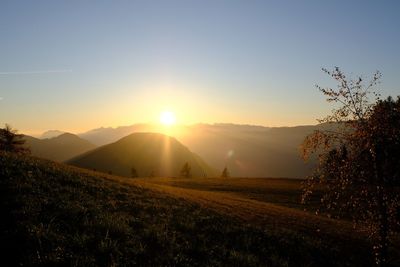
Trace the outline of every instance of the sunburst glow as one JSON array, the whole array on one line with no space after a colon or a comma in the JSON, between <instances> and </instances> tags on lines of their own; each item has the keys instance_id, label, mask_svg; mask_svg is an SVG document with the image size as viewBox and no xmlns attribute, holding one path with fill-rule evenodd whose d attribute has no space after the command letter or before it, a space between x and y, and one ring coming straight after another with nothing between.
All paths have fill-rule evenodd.
<instances>
[{"instance_id":1,"label":"sunburst glow","mask_svg":"<svg viewBox=\"0 0 400 267\"><path fill-rule=\"evenodd\" d=\"M163 111L160 115L160 123L166 126L170 126L175 124L176 122L176 117L174 113L170 111Z\"/></svg>"}]
</instances>

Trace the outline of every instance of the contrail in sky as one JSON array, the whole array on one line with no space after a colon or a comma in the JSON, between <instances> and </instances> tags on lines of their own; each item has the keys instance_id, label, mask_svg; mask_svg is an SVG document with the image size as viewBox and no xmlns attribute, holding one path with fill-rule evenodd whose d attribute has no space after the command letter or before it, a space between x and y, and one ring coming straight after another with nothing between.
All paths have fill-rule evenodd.
<instances>
[{"instance_id":1,"label":"contrail in sky","mask_svg":"<svg viewBox=\"0 0 400 267\"><path fill-rule=\"evenodd\" d=\"M43 74L60 73L65 73L72 72L72 70L41 70L37 71L28 71L10 72L0 72L0 75L16 75L33 74Z\"/></svg>"}]
</instances>

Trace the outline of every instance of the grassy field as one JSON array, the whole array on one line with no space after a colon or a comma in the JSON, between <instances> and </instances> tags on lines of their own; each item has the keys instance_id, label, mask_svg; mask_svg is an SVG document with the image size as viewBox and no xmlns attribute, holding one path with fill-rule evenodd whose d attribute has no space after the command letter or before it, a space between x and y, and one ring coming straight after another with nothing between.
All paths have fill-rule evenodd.
<instances>
[{"instance_id":1,"label":"grassy field","mask_svg":"<svg viewBox=\"0 0 400 267\"><path fill-rule=\"evenodd\" d=\"M171 178L146 178L142 179L135 179L135 181L142 183L148 183L152 184L185 189L191 189L199 191L229 193L229 195L260 201L303 210L305 207L300 203L302 191L301 188L301 184L303 180L298 179L268 178L211 178L193 179Z\"/></svg>"},{"instance_id":2,"label":"grassy field","mask_svg":"<svg viewBox=\"0 0 400 267\"><path fill-rule=\"evenodd\" d=\"M323 218L304 211L298 204L299 181L270 179L193 179L189 180L160 178L144 179L131 179L84 170L30 157L20 157L8 154L0 154L1 200L1 236L2 266L371 266L371 260L369 246L362 232L354 232L350 223Z\"/></svg>"}]
</instances>

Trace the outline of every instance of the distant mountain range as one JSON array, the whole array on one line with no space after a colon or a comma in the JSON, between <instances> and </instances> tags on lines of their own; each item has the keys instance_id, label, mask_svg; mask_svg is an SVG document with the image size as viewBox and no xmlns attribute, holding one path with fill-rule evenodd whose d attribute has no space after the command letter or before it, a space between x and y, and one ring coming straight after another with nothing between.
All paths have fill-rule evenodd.
<instances>
[{"instance_id":1,"label":"distant mountain range","mask_svg":"<svg viewBox=\"0 0 400 267\"><path fill-rule=\"evenodd\" d=\"M95 145L100 146L114 142L130 134L137 132L157 132L158 130L156 126L149 124L136 124L129 126L123 126L115 128L109 127L105 128L105 127L94 129L84 133L78 134L78 136L89 141Z\"/></svg>"},{"instance_id":2,"label":"distant mountain range","mask_svg":"<svg viewBox=\"0 0 400 267\"><path fill-rule=\"evenodd\" d=\"M194 154L187 148L174 138L166 135L155 133L133 133L113 143L103 146L72 159L67 162L72 165L89 169L94 169L98 171L107 172L128 177L133 176L146 177L150 176L169 177L179 177L181 169L185 163L188 163L191 169L191 173L193 177L214 177L218 174L216 170L207 165L200 157Z\"/></svg>"},{"instance_id":3,"label":"distant mountain range","mask_svg":"<svg viewBox=\"0 0 400 267\"><path fill-rule=\"evenodd\" d=\"M40 139L47 139L56 137L61 135L65 133L65 132L57 130L48 130L38 137Z\"/></svg>"},{"instance_id":4,"label":"distant mountain range","mask_svg":"<svg viewBox=\"0 0 400 267\"><path fill-rule=\"evenodd\" d=\"M26 146L30 148L32 155L43 158L61 162L71 158L75 156L96 148L96 146L88 141L79 137L76 135L68 133L63 133L55 137L43 139L39 139L34 137L25 135L24 138L26 141Z\"/></svg>"},{"instance_id":5,"label":"distant mountain range","mask_svg":"<svg viewBox=\"0 0 400 267\"><path fill-rule=\"evenodd\" d=\"M221 171L224 167L228 167L229 172L233 176L244 177L278 177L301 178L305 177L311 173L316 160L312 159L306 164L300 156L299 148L305 137L317 129L325 129L335 127L331 125L325 124L307 126L285 127L268 127L248 125L226 124L197 124L189 126L175 126L172 131L173 136L192 151L200 156L205 162ZM100 128L78 135L81 137L99 145L109 142L113 142L131 133L140 132L157 131L157 127L147 124L136 124L136 125L113 128Z\"/></svg>"},{"instance_id":6,"label":"distant mountain range","mask_svg":"<svg viewBox=\"0 0 400 267\"><path fill-rule=\"evenodd\" d=\"M315 158L306 163L300 157L299 148L305 137L317 129L327 129L336 127L326 124L291 127L268 127L248 125L224 124L197 124L189 126L172 126L171 133L174 137L191 151L199 156L210 166L217 169L219 174L226 166L232 176L241 177L278 177L303 178L310 174L316 162ZM88 140L90 143L100 146L112 143L133 133L148 132L159 132L159 127L148 124L135 124L135 125L112 128L98 128L78 135L80 139ZM69 153L72 157L77 156L81 153ZM89 150L86 145L82 151Z\"/></svg>"},{"instance_id":7,"label":"distant mountain range","mask_svg":"<svg viewBox=\"0 0 400 267\"><path fill-rule=\"evenodd\" d=\"M245 177L276 177L303 178L311 174L316 162L314 157L307 163L304 162L300 154L299 148L305 137L318 129L330 128L330 125L303 126L291 127L273 127L269 128L265 127L242 125L218 124L216 125L196 125L189 128L187 132L177 135L177 139L187 146L194 152L198 154L209 163L222 170L226 165L232 176Z\"/></svg>"}]
</instances>

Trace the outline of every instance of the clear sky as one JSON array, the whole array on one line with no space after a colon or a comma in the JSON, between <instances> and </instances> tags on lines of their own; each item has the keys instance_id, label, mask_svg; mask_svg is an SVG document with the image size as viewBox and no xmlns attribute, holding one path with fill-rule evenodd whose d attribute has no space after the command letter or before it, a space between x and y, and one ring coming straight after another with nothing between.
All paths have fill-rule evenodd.
<instances>
[{"instance_id":1,"label":"clear sky","mask_svg":"<svg viewBox=\"0 0 400 267\"><path fill-rule=\"evenodd\" d=\"M244 1L223 0L201 1L188 0L176 1L35 1L1 0L0 5L0 123L7 122L24 132L35 133L50 129L56 129L79 132L102 126L114 126L156 121L161 111L167 109L175 112L178 122L185 124L223 122L272 126L287 126L303 124L315 124L317 119L330 110L314 84L333 85L320 68L340 66L345 72L367 76L379 69L383 74L381 88L383 95L400 95L400 1Z\"/></svg>"}]
</instances>

